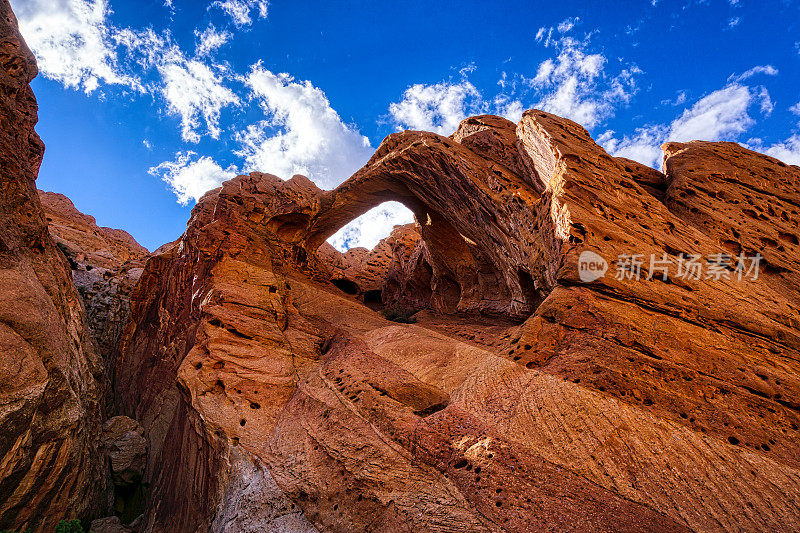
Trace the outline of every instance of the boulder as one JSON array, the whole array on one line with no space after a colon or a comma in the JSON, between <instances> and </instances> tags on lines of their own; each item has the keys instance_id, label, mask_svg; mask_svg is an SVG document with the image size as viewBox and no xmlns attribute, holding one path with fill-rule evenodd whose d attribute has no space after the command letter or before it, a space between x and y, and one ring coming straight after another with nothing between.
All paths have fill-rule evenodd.
<instances>
[{"instance_id":1,"label":"boulder","mask_svg":"<svg viewBox=\"0 0 800 533\"><path fill-rule=\"evenodd\" d=\"M113 481L116 486L128 486L138 484L141 480L146 461L147 449L147 442L143 435L143 429L136 421L124 416L116 416L107 420L103 426L102 445L108 457Z\"/></svg>"}]
</instances>

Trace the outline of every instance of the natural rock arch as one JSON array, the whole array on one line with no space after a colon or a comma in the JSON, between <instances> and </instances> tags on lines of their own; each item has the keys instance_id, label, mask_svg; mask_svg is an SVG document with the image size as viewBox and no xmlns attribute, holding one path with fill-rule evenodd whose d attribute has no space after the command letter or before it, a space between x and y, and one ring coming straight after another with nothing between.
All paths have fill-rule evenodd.
<instances>
[{"instance_id":1,"label":"natural rock arch","mask_svg":"<svg viewBox=\"0 0 800 533\"><path fill-rule=\"evenodd\" d=\"M304 243L305 250L312 252L340 228L372 208L388 201L400 202L414 212L431 259L433 270L433 307L442 312L476 312L522 318L530 315L541 299L543 284L533 273L530 257L514 243L520 242L524 225L515 220L528 202L540 200L538 194L530 185L531 178L519 174L524 170L519 161L490 159L492 152L507 153L507 149L496 146L515 137L515 124L497 117L475 117L466 122L451 138L425 132L404 132L389 136L365 167L336 189L322 194L317 212L309 218ZM473 136L483 134L478 150L467 141Z\"/></svg>"}]
</instances>

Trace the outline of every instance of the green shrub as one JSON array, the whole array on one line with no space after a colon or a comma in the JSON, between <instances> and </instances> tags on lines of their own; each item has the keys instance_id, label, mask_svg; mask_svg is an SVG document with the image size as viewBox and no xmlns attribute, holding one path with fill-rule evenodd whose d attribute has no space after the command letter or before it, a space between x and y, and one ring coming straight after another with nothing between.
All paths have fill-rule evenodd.
<instances>
[{"instance_id":1,"label":"green shrub","mask_svg":"<svg viewBox=\"0 0 800 533\"><path fill-rule=\"evenodd\" d=\"M80 519L73 519L71 520L62 520L57 524L55 529L55 533L85 533L81 523Z\"/></svg>"}]
</instances>

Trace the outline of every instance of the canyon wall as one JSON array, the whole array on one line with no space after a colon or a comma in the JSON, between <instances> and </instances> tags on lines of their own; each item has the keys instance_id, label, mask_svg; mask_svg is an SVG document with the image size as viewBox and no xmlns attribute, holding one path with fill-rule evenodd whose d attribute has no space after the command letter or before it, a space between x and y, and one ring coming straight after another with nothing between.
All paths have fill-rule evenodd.
<instances>
[{"instance_id":1,"label":"canyon wall","mask_svg":"<svg viewBox=\"0 0 800 533\"><path fill-rule=\"evenodd\" d=\"M90 339L80 298L71 278L69 263L49 234L35 182L45 147L35 132L37 104L29 84L38 72L34 58L18 32L16 20L7 0L0 1L0 181L0 346L0 529L52 531L59 520L102 514L109 503L104 462L98 450L104 406L105 368Z\"/></svg>"}]
</instances>

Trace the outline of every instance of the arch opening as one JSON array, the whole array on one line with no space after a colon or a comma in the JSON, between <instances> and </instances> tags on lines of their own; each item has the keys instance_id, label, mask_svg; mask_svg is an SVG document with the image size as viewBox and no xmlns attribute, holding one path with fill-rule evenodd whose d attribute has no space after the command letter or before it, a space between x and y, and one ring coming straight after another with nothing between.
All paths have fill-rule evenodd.
<instances>
[{"instance_id":1,"label":"arch opening","mask_svg":"<svg viewBox=\"0 0 800 533\"><path fill-rule=\"evenodd\" d=\"M389 236L395 226L411 223L415 220L413 212L400 202L394 201L388 201L375 206L346 224L326 240L335 248L343 253L352 248L362 247L371 250L375 248L381 240Z\"/></svg>"}]
</instances>

